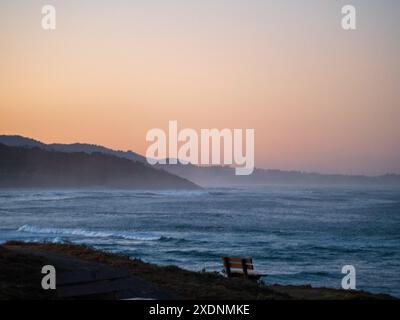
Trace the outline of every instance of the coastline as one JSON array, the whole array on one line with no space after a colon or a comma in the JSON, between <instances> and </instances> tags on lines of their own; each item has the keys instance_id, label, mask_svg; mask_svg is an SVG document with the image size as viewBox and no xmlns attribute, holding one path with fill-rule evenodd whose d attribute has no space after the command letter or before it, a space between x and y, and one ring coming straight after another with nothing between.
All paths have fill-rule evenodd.
<instances>
[{"instance_id":1,"label":"coastline","mask_svg":"<svg viewBox=\"0 0 400 320\"><path fill-rule=\"evenodd\" d=\"M40 285L43 276L40 271L43 264L55 264L56 269L73 269L78 264L83 264L91 272L99 266L113 270L127 270L130 278L125 281L125 285L132 284L130 295L139 295L131 298L148 299L179 300L393 300L397 298L387 294L375 294L358 290L351 291L329 288L316 288L306 285L270 285L258 284L250 280L240 278L228 279L215 272L197 272L185 270L175 266L161 266L147 263L139 259L131 259L126 256L105 252L81 245L40 243L30 243L11 241L0 246L0 269L2 273L0 280L1 291L0 300L17 299L29 300L34 299L60 299L57 290L43 290ZM85 297L91 299L115 299L115 296L103 296L89 296ZM142 288L141 293L133 293L134 286Z\"/></svg>"}]
</instances>

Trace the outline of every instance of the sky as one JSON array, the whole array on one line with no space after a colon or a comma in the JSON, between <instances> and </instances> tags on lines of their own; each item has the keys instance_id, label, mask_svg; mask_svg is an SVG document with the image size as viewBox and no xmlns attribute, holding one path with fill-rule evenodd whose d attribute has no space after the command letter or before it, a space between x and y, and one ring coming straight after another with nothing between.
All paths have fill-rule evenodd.
<instances>
[{"instance_id":1,"label":"sky","mask_svg":"<svg viewBox=\"0 0 400 320\"><path fill-rule=\"evenodd\" d=\"M42 1L0 0L0 134L18 134L50 143L86 142L145 154L149 144L145 139L147 131L153 128L167 129L169 120L177 120L180 129L225 128L255 129L255 166L263 168L310 171L326 173L369 174L400 173L400 2L385 0L308 1L290 0L201 0L130 0L96 0ZM57 28L53 31L44 31L41 26L41 7L46 4L54 4L57 14ZM341 28L341 7L347 4L353 4L357 11L357 30L346 31Z\"/></svg>"}]
</instances>

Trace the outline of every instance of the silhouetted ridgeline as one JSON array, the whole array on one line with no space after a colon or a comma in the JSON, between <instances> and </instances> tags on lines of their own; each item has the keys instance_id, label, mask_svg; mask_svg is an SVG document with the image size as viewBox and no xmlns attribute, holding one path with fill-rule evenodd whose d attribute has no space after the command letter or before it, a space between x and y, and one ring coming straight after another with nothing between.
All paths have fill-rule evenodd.
<instances>
[{"instance_id":1,"label":"silhouetted ridgeline","mask_svg":"<svg viewBox=\"0 0 400 320\"><path fill-rule=\"evenodd\" d=\"M33 139L17 135L0 135L0 144L4 144L8 146L21 147L28 147L26 148L38 147L42 149L50 151L71 152L81 152L90 153L99 152L124 158L135 161L145 162L146 158L141 155L131 151L119 151L110 149L103 146L96 145L92 144L82 143L62 144L58 143L46 144L40 141Z\"/></svg>"},{"instance_id":2,"label":"silhouetted ridgeline","mask_svg":"<svg viewBox=\"0 0 400 320\"><path fill-rule=\"evenodd\" d=\"M69 153L43 150L37 147L30 148L12 147L0 143L0 187L102 187L148 189L194 189L198 188L195 184L167 172L149 167L141 163L101 153L95 153L89 154L81 152Z\"/></svg>"},{"instance_id":3,"label":"silhouetted ridgeline","mask_svg":"<svg viewBox=\"0 0 400 320\"><path fill-rule=\"evenodd\" d=\"M0 143L10 146L14 146L28 148L38 147L42 149L50 151L70 152L83 152L89 154L98 152L109 155L121 158L140 162L149 167L162 169L174 175L181 177L201 186L247 186L270 185L377 185L400 186L400 175L390 174L374 177L359 175L333 175L293 171L269 170L256 168L251 176L236 176L233 168L220 166L206 167L201 167L193 165L157 165L154 167L147 164L146 158L141 155L131 151L118 151L97 145L80 143L66 144L46 144L36 140L16 135L0 135Z\"/></svg>"}]
</instances>

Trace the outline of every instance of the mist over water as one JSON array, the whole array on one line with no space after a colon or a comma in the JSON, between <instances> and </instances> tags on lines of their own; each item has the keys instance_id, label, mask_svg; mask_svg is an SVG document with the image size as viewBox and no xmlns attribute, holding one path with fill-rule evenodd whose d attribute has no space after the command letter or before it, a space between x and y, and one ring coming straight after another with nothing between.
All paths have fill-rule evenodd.
<instances>
[{"instance_id":1,"label":"mist over water","mask_svg":"<svg viewBox=\"0 0 400 320\"><path fill-rule=\"evenodd\" d=\"M210 189L189 192L111 191L60 190L56 191L34 190L0 190L0 241L13 240L60 242L70 241L74 243L90 245L100 249L124 254L158 264L172 264L192 270L222 271L220 257L226 255L251 256L254 260L255 270L269 275L263 280L267 283L298 284L339 288L342 278L341 269L343 265L354 265L357 272L357 288L374 292L389 293L400 297L400 189L349 187L264 187L244 189Z\"/></svg>"}]
</instances>

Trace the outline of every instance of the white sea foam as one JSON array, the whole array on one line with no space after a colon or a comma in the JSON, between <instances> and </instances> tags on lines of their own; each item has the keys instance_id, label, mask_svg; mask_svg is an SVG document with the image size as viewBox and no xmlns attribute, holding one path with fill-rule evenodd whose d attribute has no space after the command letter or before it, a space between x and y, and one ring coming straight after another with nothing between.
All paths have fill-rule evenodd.
<instances>
[{"instance_id":1,"label":"white sea foam","mask_svg":"<svg viewBox=\"0 0 400 320\"><path fill-rule=\"evenodd\" d=\"M94 238L119 238L131 240L151 241L160 240L162 236L152 233L146 232L124 231L109 231L105 230L99 231L95 231L78 228L79 229L67 228L44 228L36 226L28 225L24 225L17 229L20 232L25 232L39 234L69 236L76 236Z\"/></svg>"}]
</instances>

